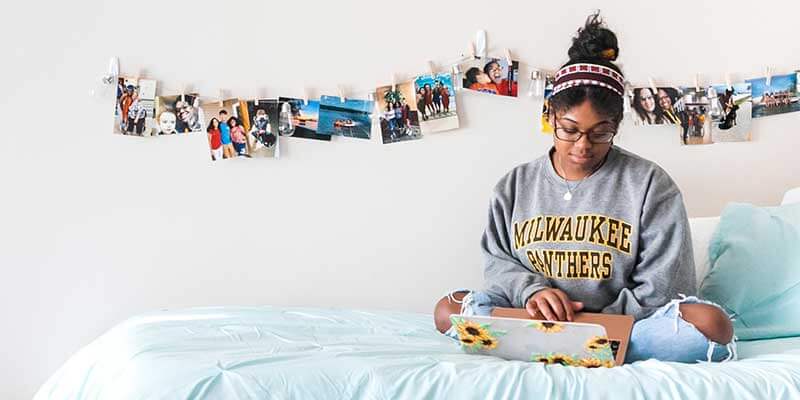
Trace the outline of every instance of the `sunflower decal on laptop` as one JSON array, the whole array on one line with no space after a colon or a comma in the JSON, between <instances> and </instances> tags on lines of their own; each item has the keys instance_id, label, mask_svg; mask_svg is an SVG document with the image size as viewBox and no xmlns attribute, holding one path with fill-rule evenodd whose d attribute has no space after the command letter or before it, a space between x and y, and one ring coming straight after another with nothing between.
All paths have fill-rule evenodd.
<instances>
[{"instance_id":1,"label":"sunflower decal on laptop","mask_svg":"<svg viewBox=\"0 0 800 400\"><path fill-rule=\"evenodd\" d=\"M459 340L462 346L474 350L487 349L491 350L496 348L498 344L497 336L502 336L505 332L492 330L489 324L480 324L476 322L455 317L450 318L458 334Z\"/></svg>"},{"instance_id":2,"label":"sunflower decal on laptop","mask_svg":"<svg viewBox=\"0 0 800 400\"><path fill-rule=\"evenodd\" d=\"M607 337L603 336L593 336L586 342L584 346L587 351L593 354L593 358L596 358L604 362L608 361L612 362L613 367L613 355L610 344L611 342Z\"/></svg>"},{"instance_id":3,"label":"sunflower decal on laptop","mask_svg":"<svg viewBox=\"0 0 800 400\"><path fill-rule=\"evenodd\" d=\"M545 333L556 333L560 332L564 330L565 326L556 322L548 321L533 321L528 326L536 328L536 329Z\"/></svg>"},{"instance_id":4,"label":"sunflower decal on laptop","mask_svg":"<svg viewBox=\"0 0 800 400\"><path fill-rule=\"evenodd\" d=\"M614 367L615 365L613 360L602 360L598 358L590 357L592 358L584 358L579 360L578 365L588 368L597 368L601 367L610 368Z\"/></svg>"},{"instance_id":5,"label":"sunflower decal on laptop","mask_svg":"<svg viewBox=\"0 0 800 400\"><path fill-rule=\"evenodd\" d=\"M576 356L562 353L548 353L546 354L533 354L530 359L530 361L535 362L539 362L550 365L555 365L572 366L579 365L579 362Z\"/></svg>"},{"instance_id":6,"label":"sunflower decal on laptop","mask_svg":"<svg viewBox=\"0 0 800 400\"><path fill-rule=\"evenodd\" d=\"M590 351L597 351L601 350L610 346L610 342L608 338L603 336L593 336L585 343L585 348Z\"/></svg>"}]
</instances>

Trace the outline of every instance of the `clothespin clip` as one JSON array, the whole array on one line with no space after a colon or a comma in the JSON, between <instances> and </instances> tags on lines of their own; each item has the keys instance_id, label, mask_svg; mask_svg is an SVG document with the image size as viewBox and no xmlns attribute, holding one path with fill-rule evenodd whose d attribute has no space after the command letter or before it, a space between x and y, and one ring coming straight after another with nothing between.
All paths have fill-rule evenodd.
<instances>
[{"instance_id":1,"label":"clothespin clip","mask_svg":"<svg viewBox=\"0 0 800 400\"><path fill-rule=\"evenodd\" d=\"M486 30L479 30L476 34L475 51L473 52L473 56L477 54L481 58L486 58L488 49L487 46Z\"/></svg>"},{"instance_id":2,"label":"clothespin clip","mask_svg":"<svg viewBox=\"0 0 800 400\"><path fill-rule=\"evenodd\" d=\"M309 98L307 89L304 86L303 91L303 96L302 98L304 105L308 105L309 101Z\"/></svg>"},{"instance_id":3,"label":"clothespin clip","mask_svg":"<svg viewBox=\"0 0 800 400\"><path fill-rule=\"evenodd\" d=\"M731 74L727 73L725 75L725 83L728 90L732 90L733 88L731 81L730 75Z\"/></svg>"},{"instance_id":4,"label":"clothespin clip","mask_svg":"<svg viewBox=\"0 0 800 400\"><path fill-rule=\"evenodd\" d=\"M505 47L504 54L505 52L505 57L507 64L507 65L511 66L512 64L512 58L510 49L506 48Z\"/></svg>"},{"instance_id":5,"label":"clothespin clip","mask_svg":"<svg viewBox=\"0 0 800 400\"><path fill-rule=\"evenodd\" d=\"M342 85L338 85L338 90L341 104L346 102L345 93L344 89Z\"/></svg>"},{"instance_id":6,"label":"clothespin clip","mask_svg":"<svg viewBox=\"0 0 800 400\"><path fill-rule=\"evenodd\" d=\"M451 66L452 77L452 81L454 88L454 90L459 90L462 88L461 73L461 69L458 63Z\"/></svg>"},{"instance_id":7,"label":"clothespin clip","mask_svg":"<svg viewBox=\"0 0 800 400\"><path fill-rule=\"evenodd\" d=\"M624 86L623 107L623 114L630 114L632 109L631 104L631 100L633 97L633 91L632 86L629 81L624 81ZM651 87L653 84L652 77L650 80Z\"/></svg>"},{"instance_id":8,"label":"clothespin clip","mask_svg":"<svg viewBox=\"0 0 800 400\"><path fill-rule=\"evenodd\" d=\"M224 89L219 89L219 107L223 107L224 105Z\"/></svg>"},{"instance_id":9,"label":"clothespin clip","mask_svg":"<svg viewBox=\"0 0 800 400\"><path fill-rule=\"evenodd\" d=\"M428 67L431 77L435 77L436 73L435 65L434 62L429 60L427 63L428 65Z\"/></svg>"},{"instance_id":10,"label":"clothespin clip","mask_svg":"<svg viewBox=\"0 0 800 400\"><path fill-rule=\"evenodd\" d=\"M648 78L649 85L653 93L653 95L656 95L657 91L658 90L654 80L651 76L650 78Z\"/></svg>"},{"instance_id":11,"label":"clothespin clip","mask_svg":"<svg viewBox=\"0 0 800 400\"><path fill-rule=\"evenodd\" d=\"M117 57L111 57L109 64L108 74L102 77L102 82L108 85L115 83L119 75L119 61Z\"/></svg>"},{"instance_id":12,"label":"clothespin clip","mask_svg":"<svg viewBox=\"0 0 800 400\"><path fill-rule=\"evenodd\" d=\"M468 51L470 53L468 53L471 59L475 59L477 58L476 54L476 50L474 42L469 42Z\"/></svg>"},{"instance_id":13,"label":"clothespin clip","mask_svg":"<svg viewBox=\"0 0 800 400\"><path fill-rule=\"evenodd\" d=\"M257 91L257 93L254 100L254 104L255 106L259 106L259 98L261 93L259 92L261 91Z\"/></svg>"},{"instance_id":14,"label":"clothespin clip","mask_svg":"<svg viewBox=\"0 0 800 400\"><path fill-rule=\"evenodd\" d=\"M394 92L396 91L396 76L397 75L393 74L391 76L391 91Z\"/></svg>"},{"instance_id":15,"label":"clothespin clip","mask_svg":"<svg viewBox=\"0 0 800 400\"><path fill-rule=\"evenodd\" d=\"M96 96L101 93L108 93L109 91L108 86L115 85L118 79L119 75L119 68L118 59L112 56L109 62L108 71L102 75L98 85L93 87L90 91L91 96Z\"/></svg>"},{"instance_id":16,"label":"clothespin clip","mask_svg":"<svg viewBox=\"0 0 800 400\"><path fill-rule=\"evenodd\" d=\"M185 96L186 88L186 84L183 84L181 88L180 100L181 102L185 102Z\"/></svg>"},{"instance_id":17,"label":"clothespin clip","mask_svg":"<svg viewBox=\"0 0 800 400\"><path fill-rule=\"evenodd\" d=\"M694 84L696 92L698 93L700 92L700 88L699 81L700 81L698 72L696 73L694 77Z\"/></svg>"},{"instance_id":18,"label":"clothespin clip","mask_svg":"<svg viewBox=\"0 0 800 400\"><path fill-rule=\"evenodd\" d=\"M772 68L768 66L766 68L766 86L771 86L772 72Z\"/></svg>"}]
</instances>

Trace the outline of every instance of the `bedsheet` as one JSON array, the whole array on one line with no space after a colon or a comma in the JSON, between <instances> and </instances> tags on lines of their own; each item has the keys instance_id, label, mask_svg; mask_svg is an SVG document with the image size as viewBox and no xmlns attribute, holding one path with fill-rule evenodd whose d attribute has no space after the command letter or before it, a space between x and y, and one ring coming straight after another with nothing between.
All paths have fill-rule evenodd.
<instances>
[{"instance_id":1,"label":"bedsheet","mask_svg":"<svg viewBox=\"0 0 800 400\"><path fill-rule=\"evenodd\" d=\"M430 314L384 311L314 308L264 307L217 307L159 311L137 316L122 322L73 355L39 390L34 399L457 399L605 398L626 399L697 399L720 398L753 399L800 399L800 337L739 343L740 362L684 364L648 360L613 368L588 368L520 362L463 353L457 343L435 331Z\"/></svg>"}]
</instances>

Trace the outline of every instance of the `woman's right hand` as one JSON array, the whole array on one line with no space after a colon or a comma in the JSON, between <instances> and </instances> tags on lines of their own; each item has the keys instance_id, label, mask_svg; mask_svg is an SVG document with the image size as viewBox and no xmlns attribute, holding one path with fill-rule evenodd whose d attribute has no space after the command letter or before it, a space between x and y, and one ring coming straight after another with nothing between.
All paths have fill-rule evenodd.
<instances>
[{"instance_id":1,"label":"woman's right hand","mask_svg":"<svg viewBox=\"0 0 800 400\"><path fill-rule=\"evenodd\" d=\"M537 319L544 318L548 320L559 321L573 321L574 313L583 309L583 302L575 301L570 300L566 293L559 289L551 288L545 288L530 296L526 304L526 309L531 318Z\"/></svg>"}]
</instances>

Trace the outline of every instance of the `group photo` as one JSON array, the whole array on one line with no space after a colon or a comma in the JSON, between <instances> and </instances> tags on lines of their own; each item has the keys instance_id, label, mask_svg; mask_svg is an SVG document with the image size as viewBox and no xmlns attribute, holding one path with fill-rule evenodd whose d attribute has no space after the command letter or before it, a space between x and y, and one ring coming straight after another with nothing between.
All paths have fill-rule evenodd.
<instances>
[{"instance_id":1,"label":"group photo","mask_svg":"<svg viewBox=\"0 0 800 400\"><path fill-rule=\"evenodd\" d=\"M422 118L420 123L423 133L431 133L459 128L455 92L452 74L448 73L438 73L440 74L418 76L414 81L414 90L416 94L416 104Z\"/></svg>"},{"instance_id":2,"label":"group photo","mask_svg":"<svg viewBox=\"0 0 800 400\"><path fill-rule=\"evenodd\" d=\"M382 141L385 144L418 139L422 139L422 131L420 125L420 106L425 107L425 101L409 102L409 99L414 99L414 84L411 80L394 86L384 86L376 88L376 100L379 116Z\"/></svg>"}]
</instances>

